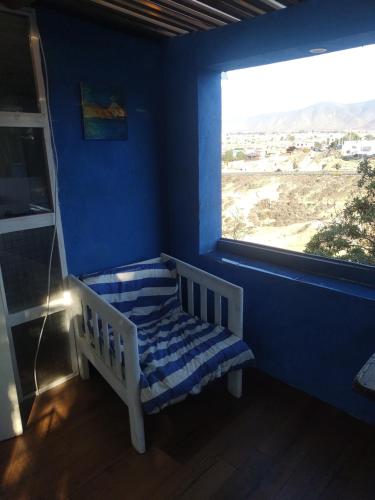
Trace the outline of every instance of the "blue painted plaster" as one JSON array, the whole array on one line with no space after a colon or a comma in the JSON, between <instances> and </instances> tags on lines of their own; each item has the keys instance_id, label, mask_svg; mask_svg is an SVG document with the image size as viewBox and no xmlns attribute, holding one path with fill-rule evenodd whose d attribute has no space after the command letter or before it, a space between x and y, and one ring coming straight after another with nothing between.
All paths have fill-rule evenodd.
<instances>
[{"instance_id":1,"label":"blue painted plaster","mask_svg":"<svg viewBox=\"0 0 375 500\"><path fill-rule=\"evenodd\" d=\"M198 112L198 164L203 167L199 169L199 211L199 253L205 253L214 249L217 241L221 236L221 169L217 167L221 162L221 82L217 73L209 70L200 72L198 78Z\"/></svg>"},{"instance_id":2,"label":"blue painted plaster","mask_svg":"<svg viewBox=\"0 0 375 500\"><path fill-rule=\"evenodd\" d=\"M275 13L210 31L181 38L170 43L167 51L166 94L166 175L170 182L167 214L170 234L168 251L175 255L243 287L245 299L244 316L244 336L256 353L257 367L276 377L360 418L375 423L375 405L352 390L353 377L375 349L375 304L372 293L364 288L355 288L339 280L330 283L325 279L282 269L275 269L262 262L239 266L223 262L220 254L203 254L214 247L221 224L216 215L221 211L220 170L216 149L220 143L220 94L218 90L220 71L308 56L308 48L323 46L335 50L375 42L375 2L368 0L308 0L303 3Z\"/></svg>"},{"instance_id":3,"label":"blue painted plaster","mask_svg":"<svg viewBox=\"0 0 375 500\"><path fill-rule=\"evenodd\" d=\"M162 43L135 37L47 9L37 9L37 20L47 58L51 108L59 161L59 192L68 268L74 274L89 272L102 268L152 257L160 252L165 230L162 222L160 181L162 144L162 75L160 69L162 57ZM127 100L129 137L124 141L89 141L83 139L82 128L80 86L80 82L114 84L124 88Z\"/></svg>"}]
</instances>

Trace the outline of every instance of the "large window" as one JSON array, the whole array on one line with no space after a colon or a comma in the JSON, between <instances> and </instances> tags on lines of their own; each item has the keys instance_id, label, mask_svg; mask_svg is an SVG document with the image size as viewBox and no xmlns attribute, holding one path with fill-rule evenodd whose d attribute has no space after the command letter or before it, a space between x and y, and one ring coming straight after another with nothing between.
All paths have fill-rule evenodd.
<instances>
[{"instance_id":1,"label":"large window","mask_svg":"<svg viewBox=\"0 0 375 500\"><path fill-rule=\"evenodd\" d=\"M374 68L375 44L338 52L225 73L222 78L222 233L225 238L262 244L272 247L375 265L375 103ZM325 52L319 48L314 52Z\"/></svg>"}]
</instances>

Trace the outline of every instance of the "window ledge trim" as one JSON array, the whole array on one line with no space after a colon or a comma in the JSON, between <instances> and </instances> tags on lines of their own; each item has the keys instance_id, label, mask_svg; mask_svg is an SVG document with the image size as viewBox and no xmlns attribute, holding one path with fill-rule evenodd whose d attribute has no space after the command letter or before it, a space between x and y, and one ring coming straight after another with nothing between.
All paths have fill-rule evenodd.
<instances>
[{"instance_id":1,"label":"window ledge trim","mask_svg":"<svg viewBox=\"0 0 375 500\"><path fill-rule=\"evenodd\" d=\"M334 289L341 288L343 285L365 287L371 291L375 291L375 267L316 256L270 247L248 242L238 241L222 238L217 241L216 250L225 259L246 267L256 269L298 281L302 280L311 283L317 284L321 281L336 283ZM246 261L241 262L242 258Z\"/></svg>"}]
</instances>

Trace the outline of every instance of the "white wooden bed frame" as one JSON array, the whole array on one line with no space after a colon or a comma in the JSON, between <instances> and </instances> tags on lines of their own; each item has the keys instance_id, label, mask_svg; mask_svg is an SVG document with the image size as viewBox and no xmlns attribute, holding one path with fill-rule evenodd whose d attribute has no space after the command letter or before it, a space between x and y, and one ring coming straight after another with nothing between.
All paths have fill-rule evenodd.
<instances>
[{"instance_id":1,"label":"white wooden bed frame","mask_svg":"<svg viewBox=\"0 0 375 500\"><path fill-rule=\"evenodd\" d=\"M77 278L70 274L69 279L73 301L72 305L74 318L74 326L80 375L82 379L89 379L89 362L97 369L128 407L130 423L131 439L134 448L140 453L145 453L145 441L143 416L140 398L140 369L138 349L137 326ZM228 301L228 328L233 334L242 339L243 335L243 289L237 286L199 269L165 254L161 254L161 260L171 259L176 262L181 300L181 277L185 277L187 281L188 314L197 315L194 311L194 283L200 287L200 317L203 321L207 321L207 291L211 289L214 293L214 312L215 324L222 325L222 318L221 297L225 297ZM227 385L229 392L238 399L242 394L242 369L228 373ZM93 328L93 339L88 330L87 326L83 329L83 324L87 325L87 305L91 310L92 316L90 320ZM110 343L108 331L109 325L113 328L114 340L114 351L111 364ZM125 355L124 366L122 364L121 341L125 347L124 351ZM100 342L99 319L101 320L102 343Z\"/></svg>"}]
</instances>

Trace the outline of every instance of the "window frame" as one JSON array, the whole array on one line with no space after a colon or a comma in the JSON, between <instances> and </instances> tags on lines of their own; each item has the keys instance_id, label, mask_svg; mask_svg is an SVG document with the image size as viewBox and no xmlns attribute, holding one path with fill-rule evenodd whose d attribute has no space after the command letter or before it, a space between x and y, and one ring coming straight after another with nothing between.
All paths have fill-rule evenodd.
<instances>
[{"instance_id":1,"label":"window frame","mask_svg":"<svg viewBox=\"0 0 375 500\"><path fill-rule=\"evenodd\" d=\"M235 261L235 256L257 261L260 267L271 264L307 274L329 278L375 288L375 266L357 263L345 260L326 257L245 241L226 238L222 236L222 137L221 133L222 121L222 93L220 84L220 103L218 103L220 110L220 161L218 165L220 181L220 228L216 228L220 235L215 242L211 239L211 249L222 253L229 253ZM296 53L294 57L287 57L275 58L271 61L259 62L253 65L241 65L228 68L222 67L216 70L216 77L221 81L222 73L246 67L254 67L260 64L270 64L297 59L302 56ZM343 50L364 45L360 44L351 44L335 50ZM198 108L205 104L200 93L198 99ZM199 170L203 167L203 163L199 162ZM202 140L203 136L200 132L198 139ZM365 42L375 44L375 40ZM329 47L329 42L324 45ZM200 215L204 215L201 210ZM206 253L201 250L201 254Z\"/></svg>"},{"instance_id":2,"label":"window frame","mask_svg":"<svg viewBox=\"0 0 375 500\"><path fill-rule=\"evenodd\" d=\"M261 267L262 263L275 265L312 275L325 277L349 282L374 288L375 286L375 266L366 265L343 260L302 253L250 242L220 238L217 242L216 248L219 252L232 254L234 258L237 256L257 261Z\"/></svg>"}]
</instances>

